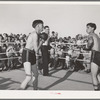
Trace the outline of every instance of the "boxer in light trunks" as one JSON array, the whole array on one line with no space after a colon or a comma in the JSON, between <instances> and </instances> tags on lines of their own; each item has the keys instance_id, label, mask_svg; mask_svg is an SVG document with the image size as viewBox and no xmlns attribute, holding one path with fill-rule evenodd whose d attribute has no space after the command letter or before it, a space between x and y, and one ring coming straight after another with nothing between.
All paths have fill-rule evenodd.
<instances>
[{"instance_id":1,"label":"boxer in light trunks","mask_svg":"<svg viewBox=\"0 0 100 100\"><path fill-rule=\"evenodd\" d=\"M91 66L92 80L93 82L94 90L99 90L99 82L100 78L99 74L100 60L100 39L96 33L95 35L96 26L97 25L93 23L89 23L85 26L87 26L86 32L89 34L88 37L88 41L87 48L84 48L84 50L91 50L92 51L91 60Z\"/></svg>"},{"instance_id":2,"label":"boxer in light trunks","mask_svg":"<svg viewBox=\"0 0 100 100\"><path fill-rule=\"evenodd\" d=\"M42 35L41 37L40 35L43 30L43 21L41 20L35 20L34 22L33 20L32 26L35 30L33 33L32 31L28 38L26 44L26 45L23 51L22 56L22 61L24 66L25 74L26 72L26 77L22 83L20 87L20 90L22 90L26 89L28 83L32 80L34 90L37 90L38 88L38 73L37 64L37 60L36 60L38 52L42 44L45 40L46 39L43 39L45 36ZM39 38L43 38L42 39L41 41L39 44ZM33 76L34 73L34 78Z\"/></svg>"}]
</instances>

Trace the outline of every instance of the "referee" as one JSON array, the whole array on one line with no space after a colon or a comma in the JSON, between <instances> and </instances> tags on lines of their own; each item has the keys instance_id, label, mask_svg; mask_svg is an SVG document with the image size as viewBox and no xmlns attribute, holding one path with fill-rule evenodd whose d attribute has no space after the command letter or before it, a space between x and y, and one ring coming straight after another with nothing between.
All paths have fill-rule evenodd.
<instances>
[{"instance_id":1,"label":"referee","mask_svg":"<svg viewBox=\"0 0 100 100\"><path fill-rule=\"evenodd\" d=\"M48 48L49 50L48 46L49 48L49 35L50 31L49 26L45 26L44 29L44 31L47 35L48 33L48 39L43 43L41 48L42 54L43 68L43 76L48 76L49 75L48 70L49 59L49 55Z\"/></svg>"}]
</instances>

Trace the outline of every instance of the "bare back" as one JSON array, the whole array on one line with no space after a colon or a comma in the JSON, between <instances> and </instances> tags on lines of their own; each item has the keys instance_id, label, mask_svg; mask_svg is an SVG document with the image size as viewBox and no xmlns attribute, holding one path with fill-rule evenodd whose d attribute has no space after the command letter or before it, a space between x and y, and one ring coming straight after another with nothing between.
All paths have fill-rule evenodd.
<instances>
[{"instance_id":1,"label":"bare back","mask_svg":"<svg viewBox=\"0 0 100 100\"><path fill-rule=\"evenodd\" d=\"M92 50L100 51L100 39L98 35L94 33L90 35L93 39L93 45Z\"/></svg>"},{"instance_id":2,"label":"bare back","mask_svg":"<svg viewBox=\"0 0 100 100\"><path fill-rule=\"evenodd\" d=\"M38 43L38 34L37 36L36 32L32 32L29 36L26 43L26 47L24 48L28 48L28 49L37 51Z\"/></svg>"}]
</instances>

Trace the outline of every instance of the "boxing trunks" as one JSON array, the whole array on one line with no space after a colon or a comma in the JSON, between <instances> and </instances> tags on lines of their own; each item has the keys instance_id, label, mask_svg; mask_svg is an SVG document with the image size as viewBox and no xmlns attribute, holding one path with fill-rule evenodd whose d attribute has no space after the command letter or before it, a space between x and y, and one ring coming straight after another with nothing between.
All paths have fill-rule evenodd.
<instances>
[{"instance_id":1,"label":"boxing trunks","mask_svg":"<svg viewBox=\"0 0 100 100\"><path fill-rule=\"evenodd\" d=\"M93 62L99 66L100 66L100 52L98 51L92 50L91 61L92 62Z\"/></svg>"},{"instance_id":2,"label":"boxing trunks","mask_svg":"<svg viewBox=\"0 0 100 100\"><path fill-rule=\"evenodd\" d=\"M30 50L26 48L24 48L22 55L22 63L26 62L30 62L32 66L33 65L36 64L36 58L35 51L34 50Z\"/></svg>"}]
</instances>

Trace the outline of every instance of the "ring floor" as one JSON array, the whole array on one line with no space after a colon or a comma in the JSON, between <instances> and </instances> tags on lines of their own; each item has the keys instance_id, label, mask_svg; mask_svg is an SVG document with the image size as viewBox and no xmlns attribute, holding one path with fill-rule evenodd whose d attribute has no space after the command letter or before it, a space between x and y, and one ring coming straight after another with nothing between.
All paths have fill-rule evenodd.
<instances>
[{"instance_id":1,"label":"ring floor","mask_svg":"<svg viewBox=\"0 0 100 100\"><path fill-rule=\"evenodd\" d=\"M43 75L39 73L39 85L38 83L39 90L65 90L69 91L67 90L78 91L76 90L81 91L93 91L92 79L91 78L91 73L87 73L83 71L73 72L72 72L68 70L63 70L59 69L53 70L55 69L49 69L50 76L43 76ZM24 70L25 69L21 68L19 69L18 69L7 71L0 72L0 90L18 90L18 88L19 88L22 81L24 80L25 76ZM27 90L33 90L33 88L31 82L30 82L28 86Z\"/></svg>"}]
</instances>

